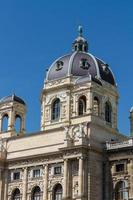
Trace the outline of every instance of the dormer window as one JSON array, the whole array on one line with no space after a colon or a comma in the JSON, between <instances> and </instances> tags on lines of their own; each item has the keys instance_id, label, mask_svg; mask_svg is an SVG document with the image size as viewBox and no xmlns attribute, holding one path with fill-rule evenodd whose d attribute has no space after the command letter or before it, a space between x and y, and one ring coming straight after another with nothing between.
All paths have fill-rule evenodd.
<instances>
[{"instance_id":1,"label":"dormer window","mask_svg":"<svg viewBox=\"0 0 133 200\"><path fill-rule=\"evenodd\" d=\"M63 67L63 61L57 61L56 64L56 71L58 71L62 69Z\"/></svg>"},{"instance_id":2,"label":"dormer window","mask_svg":"<svg viewBox=\"0 0 133 200\"><path fill-rule=\"evenodd\" d=\"M106 65L103 65L103 71L107 74L109 74L109 71L108 64L104 64Z\"/></svg>"},{"instance_id":3,"label":"dormer window","mask_svg":"<svg viewBox=\"0 0 133 200\"><path fill-rule=\"evenodd\" d=\"M80 60L80 67L83 69L88 70L90 66L90 65L87 60L87 59L84 58Z\"/></svg>"}]
</instances>

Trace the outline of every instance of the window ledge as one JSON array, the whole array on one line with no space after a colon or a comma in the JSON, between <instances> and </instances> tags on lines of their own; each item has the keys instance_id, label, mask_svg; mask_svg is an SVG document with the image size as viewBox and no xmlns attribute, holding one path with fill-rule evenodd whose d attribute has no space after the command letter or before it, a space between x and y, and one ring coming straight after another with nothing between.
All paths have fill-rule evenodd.
<instances>
[{"instance_id":1,"label":"window ledge","mask_svg":"<svg viewBox=\"0 0 133 200\"><path fill-rule=\"evenodd\" d=\"M118 175L128 174L128 171L121 171L119 172L115 172L114 171L113 176Z\"/></svg>"}]
</instances>

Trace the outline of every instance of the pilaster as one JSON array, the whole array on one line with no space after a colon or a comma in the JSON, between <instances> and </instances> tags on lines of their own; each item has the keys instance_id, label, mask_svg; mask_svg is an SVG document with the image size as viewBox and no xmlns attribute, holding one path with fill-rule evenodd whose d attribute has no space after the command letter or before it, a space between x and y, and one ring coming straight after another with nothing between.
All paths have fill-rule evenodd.
<instances>
[{"instance_id":1,"label":"pilaster","mask_svg":"<svg viewBox=\"0 0 133 200\"><path fill-rule=\"evenodd\" d=\"M23 183L23 193L22 200L27 200L27 167L25 167L24 170Z\"/></svg>"},{"instance_id":2,"label":"pilaster","mask_svg":"<svg viewBox=\"0 0 133 200\"><path fill-rule=\"evenodd\" d=\"M84 165L85 161L84 163L84 158L82 155L79 159L79 165L78 180L79 190L78 191L78 195L77 199L80 200L84 200L85 198L85 193L84 195L85 189L84 191L85 183L84 185L85 180L85 176Z\"/></svg>"},{"instance_id":3,"label":"pilaster","mask_svg":"<svg viewBox=\"0 0 133 200\"><path fill-rule=\"evenodd\" d=\"M68 160L66 159L64 159L64 178L63 191L63 200L66 200L68 197L68 193L67 195L68 190L68 186L69 188L68 183Z\"/></svg>"},{"instance_id":4,"label":"pilaster","mask_svg":"<svg viewBox=\"0 0 133 200\"><path fill-rule=\"evenodd\" d=\"M43 196L43 200L48 200L48 166L47 163L44 167L44 189Z\"/></svg>"},{"instance_id":5,"label":"pilaster","mask_svg":"<svg viewBox=\"0 0 133 200\"><path fill-rule=\"evenodd\" d=\"M8 186L8 169L5 169L4 172L4 200L5 200L9 199L7 198Z\"/></svg>"}]
</instances>

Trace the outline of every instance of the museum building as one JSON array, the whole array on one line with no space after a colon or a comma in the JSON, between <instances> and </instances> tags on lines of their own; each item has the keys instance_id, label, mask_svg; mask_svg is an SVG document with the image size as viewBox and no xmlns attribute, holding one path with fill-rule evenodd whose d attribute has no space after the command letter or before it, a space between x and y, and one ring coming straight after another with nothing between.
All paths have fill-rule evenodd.
<instances>
[{"instance_id":1,"label":"museum building","mask_svg":"<svg viewBox=\"0 0 133 200\"><path fill-rule=\"evenodd\" d=\"M36 133L26 134L25 127L26 113L27 107L25 101L15 94L5 97L0 100L0 200L133 200L133 139L119 133L117 125L118 105L119 96L116 81L113 73L107 63L90 53L88 42L83 36L82 27L79 27L78 37L74 41L72 45L72 51L68 54L56 59L48 69L41 94L41 115L40 130ZM131 134L133 132L133 107L130 111ZM19 120L19 131L15 130L16 124Z\"/></svg>"}]
</instances>

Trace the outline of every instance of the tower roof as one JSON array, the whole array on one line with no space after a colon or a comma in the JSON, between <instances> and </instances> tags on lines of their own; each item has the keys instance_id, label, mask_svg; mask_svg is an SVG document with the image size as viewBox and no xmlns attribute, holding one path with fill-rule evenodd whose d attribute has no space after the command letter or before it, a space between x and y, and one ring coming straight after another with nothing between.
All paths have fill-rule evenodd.
<instances>
[{"instance_id":1,"label":"tower roof","mask_svg":"<svg viewBox=\"0 0 133 200\"><path fill-rule=\"evenodd\" d=\"M0 100L0 104L3 103L14 102L14 101L24 105L26 105L23 99L19 97L14 94L4 97Z\"/></svg>"},{"instance_id":2,"label":"tower roof","mask_svg":"<svg viewBox=\"0 0 133 200\"><path fill-rule=\"evenodd\" d=\"M113 74L110 68L107 63L93 55L89 53L88 52L88 43L86 39L82 36L83 31L81 25L79 28L79 34L77 38L75 40L72 47L73 52L67 55L65 55L55 60L52 64L49 69L46 77L47 81L50 81L62 78L69 76L73 76L78 78L76 79L83 79L87 77L91 77L91 80L93 80L98 83L102 82L102 80L112 85L116 86L115 79Z\"/></svg>"}]
</instances>

